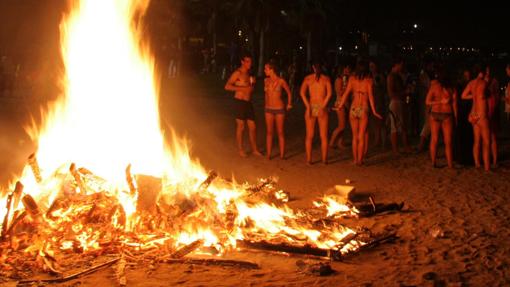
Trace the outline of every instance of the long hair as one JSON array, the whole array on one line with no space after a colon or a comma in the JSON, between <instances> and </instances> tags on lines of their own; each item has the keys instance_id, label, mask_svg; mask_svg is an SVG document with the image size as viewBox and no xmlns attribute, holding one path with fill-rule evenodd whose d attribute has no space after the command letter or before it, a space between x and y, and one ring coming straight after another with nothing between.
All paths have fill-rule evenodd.
<instances>
[{"instance_id":1,"label":"long hair","mask_svg":"<svg viewBox=\"0 0 510 287\"><path fill-rule=\"evenodd\" d=\"M354 74L356 78L360 80L370 77L369 64L367 60L363 59L359 59L357 62Z\"/></svg>"},{"instance_id":2,"label":"long hair","mask_svg":"<svg viewBox=\"0 0 510 287\"><path fill-rule=\"evenodd\" d=\"M270 69L274 71L277 76L278 74L278 68L276 62L273 59L269 60L266 64Z\"/></svg>"}]
</instances>

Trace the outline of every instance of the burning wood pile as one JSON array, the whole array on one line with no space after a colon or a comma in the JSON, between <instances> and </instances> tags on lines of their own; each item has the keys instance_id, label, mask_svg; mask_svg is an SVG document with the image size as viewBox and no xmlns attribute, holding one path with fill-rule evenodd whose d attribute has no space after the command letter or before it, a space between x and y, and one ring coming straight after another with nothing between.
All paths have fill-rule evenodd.
<instances>
[{"instance_id":1,"label":"burning wood pile","mask_svg":"<svg viewBox=\"0 0 510 287\"><path fill-rule=\"evenodd\" d=\"M208 173L191 157L186 143L170 132L172 137L161 128L154 62L141 36L145 31L141 25L149 0L103 1L80 0L69 2L70 8L60 24L62 57L65 73L61 78L64 93L41 114L41 124L26 127L26 131L37 146L37 157L32 155L16 183L0 193L0 277L25 283L39 282L62 282L115 263L119 285L126 285L125 269L133 263L143 263L149 267L159 263L188 263L256 268L255 263L225 259L227 253L257 249L261 250L303 254L338 260L350 253L394 237L394 233L375 235L366 230L345 227L337 218L362 214L365 209L346 205L343 198L326 197L316 203L316 208L306 211L293 210L286 205L290 194L278 189L274 178L263 179L253 186L223 179L213 172ZM41 272L58 275L49 279L24 279L37 277ZM374 202L368 206L368 213L379 212ZM198 254L206 254L207 258L197 258Z\"/></svg>"},{"instance_id":2,"label":"burning wood pile","mask_svg":"<svg viewBox=\"0 0 510 287\"><path fill-rule=\"evenodd\" d=\"M204 180L182 190L183 186L166 185L162 179L140 175L131 175L129 165L126 169L126 185L130 189L118 192L107 189L107 182L84 168L78 168L72 163L67 170L62 168L53 173L52 178L43 178L33 155L28 164L39 187L56 189L39 193L47 195L35 199L19 181L5 199L0 247L0 276L11 279L24 279L45 271L58 276L48 282L76 277L78 273L72 271L81 268L83 273L110 264L117 263L121 281L126 262L181 263L205 264L254 268L257 264L222 259L226 253L253 249L301 254L338 260L365 247L394 238L396 234L373 235L367 230L354 230L340 225L335 218L358 216L358 211L339 201L333 201L334 196L328 196L315 203L316 207L308 212L291 210L286 204L290 194L276 188L276 178L267 178L254 185L241 185L219 177L212 171ZM135 213L128 214L120 199L124 196L137 199ZM188 258L190 254L208 255L206 259ZM93 259L102 263L83 269Z\"/></svg>"}]
</instances>

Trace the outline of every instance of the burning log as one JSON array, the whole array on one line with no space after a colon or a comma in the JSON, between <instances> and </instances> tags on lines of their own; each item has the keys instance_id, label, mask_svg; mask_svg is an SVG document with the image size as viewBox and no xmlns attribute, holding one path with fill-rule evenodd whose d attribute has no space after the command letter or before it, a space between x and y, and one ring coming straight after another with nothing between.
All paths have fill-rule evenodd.
<instances>
[{"instance_id":1,"label":"burning log","mask_svg":"<svg viewBox=\"0 0 510 287\"><path fill-rule=\"evenodd\" d=\"M209 186L218 176L217 172L213 171L211 171L208 173L208 177L200 184L199 189L200 190L206 190Z\"/></svg>"},{"instance_id":2,"label":"burning log","mask_svg":"<svg viewBox=\"0 0 510 287\"><path fill-rule=\"evenodd\" d=\"M34 217L34 218L39 216L40 215L40 211L38 206L34 199L31 195L27 194L22 198L22 202L26 210L30 215Z\"/></svg>"},{"instance_id":3,"label":"burning log","mask_svg":"<svg viewBox=\"0 0 510 287\"><path fill-rule=\"evenodd\" d=\"M203 240L197 240L193 242L180 248L170 255L170 257L174 259L178 259L183 257L199 248L204 244Z\"/></svg>"},{"instance_id":4,"label":"burning log","mask_svg":"<svg viewBox=\"0 0 510 287\"><path fill-rule=\"evenodd\" d=\"M75 180L78 187L82 193L86 193L85 185L83 183L81 176L76 168L76 167L75 163L72 163L69 170Z\"/></svg>"},{"instance_id":5,"label":"burning log","mask_svg":"<svg viewBox=\"0 0 510 287\"><path fill-rule=\"evenodd\" d=\"M131 173L131 164L129 164L125 170L126 180L128 184L131 195L135 195L137 192L137 191L136 187L135 182Z\"/></svg>"},{"instance_id":6,"label":"burning log","mask_svg":"<svg viewBox=\"0 0 510 287\"><path fill-rule=\"evenodd\" d=\"M10 236L12 232L19 222L23 220L27 214L27 213L25 210L18 215L15 211L12 222L6 232L7 233L5 234Z\"/></svg>"},{"instance_id":7,"label":"burning log","mask_svg":"<svg viewBox=\"0 0 510 287\"><path fill-rule=\"evenodd\" d=\"M8 222L11 206L12 206L11 203L13 195L12 193L8 195L6 202L6 213L3 220L1 233L0 238L0 240L3 240L5 238L8 225L9 222Z\"/></svg>"},{"instance_id":8,"label":"burning log","mask_svg":"<svg viewBox=\"0 0 510 287\"><path fill-rule=\"evenodd\" d=\"M75 279L83 275L86 275L94 272L97 271L102 268L110 265L120 260L120 258L116 258L111 260L110 260L101 264L99 264L75 273L70 275L59 278L49 279L36 279L24 280L18 281L18 285L25 285L38 284L49 283L47 284L56 283L60 283Z\"/></svg>"},{"instance_id":9,"label":"burning log","mask_svg":"<svg viewBox=\"0 0 510 287\"><path fill-rule=\"evenodd\" d=\"M8 196L6 202L6 213L4 219L2 223L2 229L0 235L0 240L4 240L8 233L9 217L12 207L16 208L19 203L19 202L24 186L18 181L15 186L15 187L14 191L10 194ZM14 220L14 215L13 217L13 222Z\"/></svg>"},{"instance_id":10,"label":"burning log","mask_svg":"<svg viewBox=\"0 0 510 287\"><path fill-rule=\"evenodd\" d=\"M333 253L338 252L334 250L317 248L309 245L297 246L291 245L284 243L272 243L265 241L258 241L238 240L236 245L242 248L261 250L282 252L300 254L305 255L309 255L321 257L334 258Z\"/></svg>"},{"instance_id":11,"label":"burning log","mask_svg":"<svg viewBox=\"0 0 510 287\"><path fill-rule=\"evenodd\" d=\"M21 199L21 197L24 187L22 183L18 181L19 182L16 182L15 188L13 194L13 206L15 209L18 205Z\"/></svg>"},{"instance_id":12,"label":"burning log","mask_svg":"<svg viewBox=\"0 0 510 287\"><path fill-rule=\"evenodd\" d=\"M42 181L42 177L40 172L40 168L34 152L33 154L30 155L28 159L28 163L30 166L35 178L37 183L41 183Z\"/></svg>"},{"instance_id":13,"label":"burning log","mask_svg":"<svg viewBox=\"0 0 510 287\"><path fill-rule=\"evenodd\" d=\"M260 266L258 264L246 261L234 260L219 259L205 258L207 259L197 258L175 259L166 259L159 261L161 262L171 264L183 264L206 265L222 266L231 267L236 267L250 269L260 269Z\"/></svg>"},{"instance_id":14,"label":"burning log","mask_svg":"<svg viewBox=\"0 0 510 287\"><path fill-rule=\"evenodd\" d=\"M117 265L116 272L117 280L119 284L119 286L123 287L127 285L127 281L125 273L126 261L124 254L123 253L119 260Z\"/></svg>"}]
</instances>

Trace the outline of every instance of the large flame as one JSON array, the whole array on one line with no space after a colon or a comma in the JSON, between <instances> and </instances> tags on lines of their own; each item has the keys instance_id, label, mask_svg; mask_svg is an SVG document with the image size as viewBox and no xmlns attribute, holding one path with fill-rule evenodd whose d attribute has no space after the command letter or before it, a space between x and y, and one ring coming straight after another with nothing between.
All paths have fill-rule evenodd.
<instances>
[{"instance_id":1,"label":"large flame","mask_svg":"<svg viewBox=\"0 0 510 287\"><path fill-rule=\"evenodd\" d=\"M169 242L174 248L199 240L205 246L214 246L218 250L235 246L238 239L272 240L312 245L321 248L346 248L338 245L343 238L355 232L340 225L316 227L307 216L284 205L251 200L251 192L247 186L219 179L212 182L202 167L191 159L186 144L174 135L167 145L161 128L158 107L158 93L153 59L144 47L139 21L148 5L148 0L82 0L71 2L71 11L63 20L61 26L61 48L65 71L62 77L64 94L44 112L42 125L27 127L32 139L38 143L37 156L40 173L39 177L33 163L25 168L19 180L25 185L24 194L33 197L42 210L38 211L30 210L30 202L15 200L7 220L10 226L14 216L12 211L29 213L26 218L20 217L24 229L36 225L36 240L24 250L43 256L54 249L83 251L98 249L107 242L140 248L153 248ZM142 211L137 208L139 193L137 174L159 183L152 186L158 194L157 203L151 210ZM6 212L6 198L0 198L0 219ZM329 199L329 206L342 210L341 204ZM282 191L275 190L274 196L278 199L286 197Z\"/></svg>"}]
</instances>

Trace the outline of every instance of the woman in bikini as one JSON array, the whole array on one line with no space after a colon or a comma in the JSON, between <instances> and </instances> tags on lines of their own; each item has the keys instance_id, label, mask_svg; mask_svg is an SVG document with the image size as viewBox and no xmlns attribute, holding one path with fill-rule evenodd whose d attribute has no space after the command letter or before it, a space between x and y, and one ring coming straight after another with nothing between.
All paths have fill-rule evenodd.
<instances>
[{"instance_id":1,"label":"woman in bikini","mask_svg":"<svg viewBox=\"0 0 510 287\"><path fill-rule=\"evenodd\" d=\"M354 75L350 77L346 88L342 96L339 108L342 108L347 99L348 95L352 93L352 97L351 106L349 112L349 116L352 132L352 146L354 163L358 166L363 164L365 145L369 143L364 141L368 123L369 105L374 116L382 120L382 116L377 113L374 106L373 89L373 84L368 66L368 62L364 60L359 60L355 70Z\"/></svg>"},{"instance_id":2,"label":"woman in bikini","mask_svg":"<svg viewBox=\"0 0 510 287\"><path fill-rule=\"evenodd\" d=\"M430 88L427 94L426 101L427 106L431 107L429 115L429 122L431 131L430 150L430 154L433 166L436 167L436 154L439 135L440 130L442 130L445 147L445 151L448 167L453 169L453 163L452 140L454 121L457 122L457 92L450 84L442 67L437 74L438 75L437 79L431 81Z\"/></svg>"},{"instance_id":3,"label":"woman in bikini","mask_svg":"<svg viewBox=\"0 0 510 287\"><path fill-rule=\"evenodd\" d=\"M285 150L285 142L284 129L285 113L292 108L292 95L289 87L285 80L281 78L277 75L275 65L272 63L267 63L264 68L264 72L267 77L264 81L265 101L265 108L266 130L267 130L266 137L267 158L271 160L271 155L275 122L278 137L280 152L280 158L284 160ZM282 98L282 88L287 94L287 104L286 106Z\"/></svg>"},{"instance_id":4,"label":"woman in bikini","mask_svg":"<svg viewBox=\"0 0 510 287\"><path fill-rule=\"evenodd\" d=\"M482 153L485 171L489 171L490 167L490 129L488 117L487 90L487 84L485 77L486 70L477 66L474 73L477 77L469 82L462 94L461 98L465 100L472 99L473 103L471 111L468 117L469 122L472 124L474 133L473 154L475 165L478 169L480 166L480 142L482 142Z\"/></svg>"},{"instance_id":5,"label":"woman in bikini","mask_svg":"<svg viewBox=\"0 0 510 287\"><path fill-rule=\"evenodd\" d=\"M340 103L343 92L346 88L351 71L351 67L348 65L344 66L340 66L338 69L338 74L335 80L334 85L334 89L337 97L333 109L337 115L338 121L338 125L333 132L330 139L329 146L331 148L337 147L339 148L343 148L343 138L344 132L346 125L346 118L347 112L346 108L340 109L338 107Z\"/></svg>"}]
</instances>

